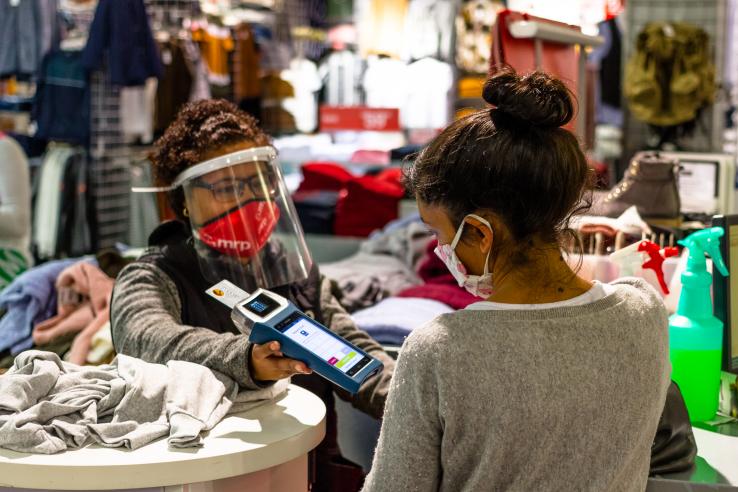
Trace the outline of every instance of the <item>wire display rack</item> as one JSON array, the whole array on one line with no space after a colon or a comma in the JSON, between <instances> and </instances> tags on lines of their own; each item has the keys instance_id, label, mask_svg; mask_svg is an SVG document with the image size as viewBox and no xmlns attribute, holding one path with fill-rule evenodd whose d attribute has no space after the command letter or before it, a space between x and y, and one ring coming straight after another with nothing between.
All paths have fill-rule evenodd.
<instances>
[{"instance_id":1,"label":"wire display rack","mask_svg":"<svg viewBox=\"0 0 738 492\"><path fill-rule=\"evenodd\" d=\"M97 224L97 242L96 247L100 249L113 246L117 243L127 241L130 228L130 211L131 163L140 157L140 150L127 143L122 131L120 117L121 104L119 88L110 83L109 75L104 69L91 74L91 124L90 157L92 193L95 201ZM183 19L191 17L199 12L199 2L195 0L146 0L145 3L152 25L159 24L181 23Z\"/></svg>"},{"instance_id":2,"label":"wire display rack","mask_svg":"<svg viewBox=\"0 0 738 492\"><path fill-rule=\"evenodd\" d=\"M625 31L623 35L623 64L627 63L635 49L635 42L638 35L649 22L669 21L674 22L687 22L702 28L709 35L711 51L715 67L718 87L720 87L724 68L725 52L727 0L629 0L625 10ZM723 91L719 91L713 106L702 112L693 136L684 141L685 150L700 152L719 151L722 147L725 114L728 104L728 99ZM625 156L629 158L638 151L646 147L650 130L646 124L637 120L630 115L624 102L625 114L624 142ZM624 160L626 166L628 161Z\"/></svg>"}]
</instances>

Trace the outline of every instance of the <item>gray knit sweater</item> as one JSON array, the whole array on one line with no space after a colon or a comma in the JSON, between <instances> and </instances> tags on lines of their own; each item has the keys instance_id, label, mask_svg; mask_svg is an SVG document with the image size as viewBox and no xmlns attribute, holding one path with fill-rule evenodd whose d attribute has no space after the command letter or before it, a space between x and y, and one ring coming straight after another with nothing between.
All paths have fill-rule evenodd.
<instances>
[{"instance_id":1,"label":"gray knit sweater","mask_svg":"<svg viewBox=\"0 0 738 492\"><path fill-rule=\"evenodd\" d=\"M116 281L111 307L112 332L117 351L150 362L164 364L171 360L181 360L203 365L226 375L237 381L242 388L258 390L262 387L254 381L249 371L248 356L249 341L247 335L236 335L228 333L217 333L205 327L189 326L181 322L181 302L176 285L165 272L153 265L137 261L127 266L119 275ZM352 405L375 417L381 417L395 364L393 359L365 332L358 329L350 316L333 296L330 281L323 277L321 285L321 308L324 324L334 332L378 359L384 364L383 372L367 381L351 400ZM348 397L342 392L338 392L339 396Z\"/></svg>"},{"instance_id":2,"label":"gray knit sweater","mask_svg":"<svg viewBox=\"0 0 738 492\"><path fill-rule=\"evenodd\" d=\"M379 444L364 491L450 491L541 490L642 491L646 487L651 448L670 378L667 313L657 293L643 281L631 279L616 282L616 292L588 305L525 311L462 311L442 316L410 335L405 343L391 384Z\"/></svg>"}]
</instances>

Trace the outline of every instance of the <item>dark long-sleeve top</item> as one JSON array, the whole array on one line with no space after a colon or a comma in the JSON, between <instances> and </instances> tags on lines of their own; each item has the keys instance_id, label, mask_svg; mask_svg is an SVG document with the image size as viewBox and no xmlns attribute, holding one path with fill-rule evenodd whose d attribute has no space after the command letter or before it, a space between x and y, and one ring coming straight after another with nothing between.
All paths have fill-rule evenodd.
<instances>
[{"instance_id":1,"label":"dark long-sleeve top","mask_svg":"<svg viewBox=\"0 0 738 492\"><path fill-rule=\"evenodd\" d=\"M149 77L161 77L162 69L158 49L152 35L145 6L142 0L100 0L91 26L87 43L82 55L83 64L89 71L101 67L107 53L111 84L121 86L137 86L144 85Z\"/></svg>"}]
</instances>

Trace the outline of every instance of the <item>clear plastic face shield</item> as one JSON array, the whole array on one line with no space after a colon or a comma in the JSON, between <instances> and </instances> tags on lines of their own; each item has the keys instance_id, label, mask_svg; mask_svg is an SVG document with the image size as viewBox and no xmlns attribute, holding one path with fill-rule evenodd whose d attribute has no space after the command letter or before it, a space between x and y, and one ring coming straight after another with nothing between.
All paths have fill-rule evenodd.
<instances>
[{"instance_id":1,"label":"clear plastic face shield","mask_svg":"<svg viewBox=\"0 0 738 492\"><path fill-rule=\"evenodd\" d=\"M272 147L259 147L235 152L200 163L182 172L169 187L149 190L170 191L182 186L200 267L207 280L215 283L225 278L250 293L259 288L270 289L307 278L312 262L294 205L286 188L278 162L276 150Z\"/></svg>"}]
</instances>

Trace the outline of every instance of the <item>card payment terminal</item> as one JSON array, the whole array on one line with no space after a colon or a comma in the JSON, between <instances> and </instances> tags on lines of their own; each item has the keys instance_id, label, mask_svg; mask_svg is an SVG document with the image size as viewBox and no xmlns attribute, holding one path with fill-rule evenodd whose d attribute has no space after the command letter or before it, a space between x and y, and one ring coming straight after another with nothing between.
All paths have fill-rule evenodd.
<instances>
[{"instance_id":1,"label":"card payment terminal","mask_svg":"<svg viewBox=\"0 0 738 492\"><path fill-rule=\"evenodd\" d=\"M315 372L353 394L357 392L362 384L370 377L384 369L381 362L334 333L302 312L293 304L286 299L272 292L263 289L259 289L246 299L235 304L232 315L235 323L243 332L246 327L251 327L250 342L258 344L277 341L281 344L281 351L288 357L304 362Z\"/></svg>"}]
</instances>

